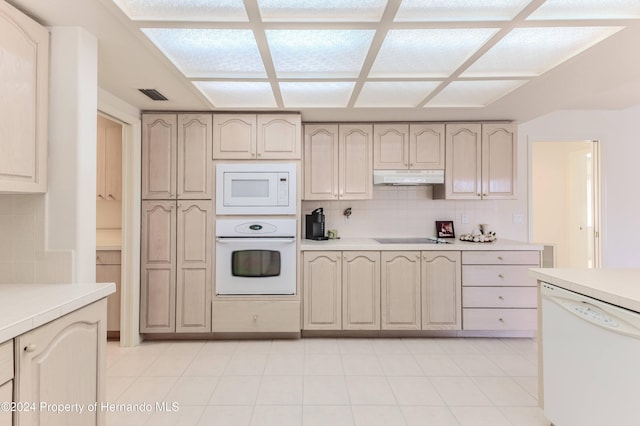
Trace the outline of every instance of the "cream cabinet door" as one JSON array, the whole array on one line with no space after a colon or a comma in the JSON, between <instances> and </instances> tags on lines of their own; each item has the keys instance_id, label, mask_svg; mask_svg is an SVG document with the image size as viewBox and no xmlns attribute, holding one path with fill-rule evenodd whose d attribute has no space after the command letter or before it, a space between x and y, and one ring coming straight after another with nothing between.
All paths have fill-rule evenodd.
<instances>
[{"instance_id":1,"label":"cream cabinet door","mask_svg":"<svg viewBox=\"0 0 640 426\"><path fill-rule=\"evenodd\" d=\"M393 170L409 168L409 125L404 124L374 124L373 130L374 132L374 149L373 154L374 162L373 169L388 169Z\"/></svg>"},{"instance_id":2,"label":"cream cabinet door","mask_svg":"<svg viewBox=\"0 0 640 426\"><path fill-rule=\"evenodd\" d=\"M213 159L256 159L256 131L257 119L255 114L213 114Z\"/></svg>"},{"instance_id":3,"label":"cream cabinet door","mask_svg":"<svg viewBox=\"0 0 640 426\"><path fill-rule=\"evenodd\" d=\"M111 282L115 283L116 291L107 297L107 331L120 331L121 295L121 252L118 250L98 250L96 253L96 282Z\"/></svg>"},{"instance_id":4,"label":"cream cabinet door","mask_svg":"<svg viewBox=\"0 0 640 426\"><path fill-rule=\"evenodd\" d=\"M178 201L177 218L177 257L176 310L176 332L211 332L211 294L212 280L213 214L212 201Z\"/></svg>"},{"instance_id":5,"label":"cream cabinet door","mask_svg":"<svg viewBox=\"0 0 640 426\"><path fill-rule=\"evenodd\" d=\"M177 135L176 129L177 125L177 116L172 114L145 114L142 119L142 199L170 199L176 197L176 179L177 173L176 169Z\"/></svg>"},{"instance_id":6,"label":"cream cabinet door","mask_svg":"<svg viewBox=\"0 0 640 426\"><path fill-rule=\"evenodd\" d=\"M371 199L373 195L373 157L372 155L373 145L372 141L373 125L359 124L357 125L339 125L339 198L346 200Z\"/></svg>"},{"instance_id":7,"label":"cream cabinet door","mask_svg":"<svg viewBox=\"0 0 640 426\"><path fill-rule=\"evenodd\" d=\"M383 330L421 330L421 256L419 251L390 251L381 253L381 317Z\"/></svg>"},{"instance_id":8,"label":"cream cabinet door","mask_svg":"<svg viewBox=\"0 0 640 426\"><path fill-rule=\"evenodd\" d=\"M212 114L180 114L178 118L177 163L177 199L212 199L213 192L212 165Z\"/></svg>"},{"instance_id":9,"label":"cream cabinet door","mask_svg":"<svg viewBox=\"0 0 640 426\"><path fill-rule=\"evenodd\" d=\"M260 159L300 159L301 155L301 116L298 114L293 115L275 114L258 114L257 119L257 157Z\"/></svg>"},{"instance_id":10,"label":"cream cabinet door","mask_svg":"<svg viewBox=\"0 0 640 426\"><path fill-rule=\"evenodd\" d=\"M16 410L17 425L53 425L67 426L104 425L106 411L86 409L98 401L98 407L106 398L105 356L106 350L106 300L103 299L26 333L16 338L16 370L15 383L16 387L15 400L27 404L35 404L36 410ZM71 404L84 407L82 414L76 410L63 410L57 411L39 408L41 403L54 404Z\"/></svg>"},{"instance_id":11,"label":"cream cabinet door","mask_svg":"<svg viewBox=\"0 0 640 426\"><path fill-rule=\"evenodd\" d=\"M338 199L338 183L339 174L338 169L339 159L338 125L304 125L304 200L329 200Z\"/></svg>"},{"instance_id":12,"label":"cream cabinet door","mask_svg":"<svg viewBox=\"0 0 640 426\"><path fill-rule=\"evenodd\" d=\"M380 252L343 252L342 271L343 313L342 329L347 330L380 330Z\"/></svg>"},{"instance_id":13,"label":"cream cabinet door","mask_svg":"<svg viewBox=\"0 0 640 426\"><path fill-rule=\"evenodd\" d=\"M96 178L97 186L96 191L98 200L121 200L122 188L122 126L119 124L98 115L97 120L97 174Z\"/></svg>"},{"instance_id":14,"label":"cream cabinet door","mask_svg":"<svg viewBox=\"0 0 640 426\"><path fill-rule=\"evenodd\" d=\"M462 325L461 318L461 252L449 251L435 251L431 252L422 252L422 330L460 330Z\"/></svg>"},{"instance_id":15,"label":"cream cabinet door","mask_svg":"<svg viewBox=\"0 0 640 426\"><path fill-rule=\"evenodd\" d=\"M342 270L341 251L311 251L303 253L303 329L308 330L340 330L342 326Z\"/></svg>"},{"instance_id":16,"label":"cream cabinet door","mask_svg":"<svg viewBox=\"0 0 640 426\"><path fill-rule=\"evenodd\" d=\"M482 193L483 199L511 199L515 198L516 179L516 135L515 125L510 123L506 124L482 124Z\"/></svg>"},{"instance_id":17,"label":"cream cabinet door","mask_svg":"<svg viewBox=\"0 0 640 426\"><path fill-rule=\"evenodd\" d=\"M436 169L441 170L445 168L445 124L410 124L409 129L409 168L423 170Z\"/></svg>"},{"instance_id":18,"label":"cream cabinet door","mask_svg":"<svg viewBox=\"0 0 640 426\"><path fill-rule=\"evenodd\" d=\"M481 199L481 124L446 124L446 142L445 195L447 199Z\"/></svg>"},{"instance_id":19,"label":"cream cabinet door","mask_svg":"<svg viewBox=\"0 0 640 426\"><path fill-rule=\"evenodd\" d=\"M142 205L141 278L141 309L140 332L175 332L176 284L176 201L143 201Z\"/></svg>"},{"instance_id":20,"label":"cream cabinet door","mask_svg":"<svg viewBox=\"0 0 640 426\"><path fill-rule=\"evenodd\" d=\"M0 106L0 192L46 192L47 170L49 51L49 34L48 30L3 0L0 4L0 54L2 58L0 68L0 91L2 98Z\"/></svg>"}]
</instances>

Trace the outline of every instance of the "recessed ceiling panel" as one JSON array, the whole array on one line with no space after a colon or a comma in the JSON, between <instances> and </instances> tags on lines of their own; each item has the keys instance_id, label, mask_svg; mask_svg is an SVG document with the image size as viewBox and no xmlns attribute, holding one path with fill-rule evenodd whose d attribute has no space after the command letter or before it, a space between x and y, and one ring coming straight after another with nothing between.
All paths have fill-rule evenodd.
<instances>
[{"instance_id":1,"label":"recessed ceiling panel","mask_svg":"<svg viewBox=\"0 0 640 426\"><path fill-rule=\"evenodd\" d=\"M499 81L495 80L489 81L455 81L451 83L429 101L425 107L483 107L489 105L513 90L527 82L526 80Z\"/></svg>"},{"instance_id":2,"label":"recessed ceiling panel","mask_svg":"<svg viewBox=\"0 0 640 426\"><path fill-rule=\"evenodd\" d=\"M314 108L337 107L341 108L346 107L348 103L355 84L354 82L281 82L280 86L285 108L309 107Z\"/></svg>"},{"instance_id":3,"label":"recessed ceiling panel","mask_svg":"<svg viewBox=\"0 0 640 426\"><path fill-rule=\"evenodd\" d=\"M531 20L540 19L552 20L561 19L567 20L574 19L611 19L640 18L640 1L636 0L547 0L542 6L535 10L527 19Z\"/></svg>"},{"instance_id":4,"label":"recessed ceiling panel","mask_svg":"<svg viewBox=\"0 0 640 426\"><path fill-rule=\"evenodd\" d=\"M160 50L164 53L185 76L192 78L215 77L233 77L237 78L250 77L266 77L266 72L252 31L248 30L187 29L143 28L142 30Z\"/></svg>"},{"instance_id":5,"label":"recessed ceiling panel","mask_svg":"<svg viewBox=\"0 0 640 426\"><path fill-rule=\"evenodd\" d=\"M327 21L331 22L342 21L379 21L384 11L387 1L383 0L258 0L261 14L263 21L298 21L308 22Z\"/></svg>"},{"instance_id":6,"label":"recessed ceiling panel","mask_svg":"<svg viewBox=\"0 0 640 426\"><path fill-rule=\"evenodd\" d=\"M424 30L393 30L388 33L377 56L369 75L371 77L433 77L438 78L447 77L454 71L493 35L496 33L497 29L426 29Z\"/></svg>"},{"instance_id":7,"label":"recessed ceiling panel","mask_svg":"<svg viewBox=\"0 0 640 426\"><path fill-rule=\"evenodd\" d=\"M211 102L215 107L224 108L271 108L277 106L270 83L266 82L235 82L195 81L193 83Z\"/></svg>"},{"instance_id":8,"label":"recessed ceiling panel","mask_svg":"<svg viewBox=\"0 0 640 426\"><path fill-rule=\"evenodd\" d=\"M210 21L214 22L227 21L249 21L242 0L122 0L113 0L132 20L180 21Z\"/></svg>"},{"instance_id":9,"label":"recessed ceiling panel","mask_svg":"<svg viewBox=\"0 0 640 426\"><path fill-rule=\"evenodd\" d=\"M356 107L378 107L382 108L387 107L415 107L435 89L441 83L437 81L403 81L399 82L366 82L361 91L355 104Z\"/></svg>"},{"instance_id":10,"label":"recessed ceiling panel","mask_svg":"<svg viewBox=\"0 0 640 426\"><path fill-rule=\"evenodd\" d=\"M496 20L500 21L509 20L516 16L531 0L494 0L490 1L486 0L403 0L394 20L407 22L416 21L483 21Z\"/></svg>"},{"instance_id":11,"label":"recessed ceiling panel","mask_svg":"<svg viewBox=\"0 0 640 426\"><path fill-rule=\"evenodd\" d=\"M475 77L536 76L545 72L612 35L624 27L551 27L547 28L518 28L509 33L484 55L469 67L461 76L465 77Z\"/></svg>"},{"instance_id":12,"label":"recessed ceiling panel","mask_svg":"<svg viewBox=\"0 0 640 426\"><path fill-rule=\"evenodd\" d=\"M358 76L374 34L374 30L267 30L266 33L276 72L278 77L311 78L343 77L350 78Z\"/></svg>"}]
</instances>

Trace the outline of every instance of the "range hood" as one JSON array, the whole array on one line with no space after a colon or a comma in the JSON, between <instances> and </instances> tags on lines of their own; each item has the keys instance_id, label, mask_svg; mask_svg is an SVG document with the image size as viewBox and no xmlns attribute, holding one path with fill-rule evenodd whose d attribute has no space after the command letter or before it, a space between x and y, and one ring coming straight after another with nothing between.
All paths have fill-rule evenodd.
<instances>
[{"instance_id":1,"label":"range hood","mask_svg":"<svg viewBox=\"0 0 640 426\"><path fill-rule=\"evenodd\" d=\"M400 186L421 185L444 184L444 170L374 170L373 174L374 180L374 185L395 185Z\"/></svg>"}]
</instances>

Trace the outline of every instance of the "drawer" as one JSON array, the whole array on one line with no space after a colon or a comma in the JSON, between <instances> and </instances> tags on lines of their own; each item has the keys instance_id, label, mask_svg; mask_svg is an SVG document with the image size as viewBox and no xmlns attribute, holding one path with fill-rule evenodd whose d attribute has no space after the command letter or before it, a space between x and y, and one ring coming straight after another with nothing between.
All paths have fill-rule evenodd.
<instances>
[{"instance_id":1,"label":"drawer","mask_svg":"<svg viewBox=\"0 0 640 426\"><path fill-rule=\"evenodd\" d=\"M300 301L225 301L223 302L214 302L212 308L212 332L300 332Z\"/></svg>"},{"instance_id":2,"label":"drawer","mask_svg":"<svg viewBox=\"0 0 640 426\"><path fill-rule=\"evenodd\" d=\"M532 330L537 330L537 309L478 309L468 308L463 310L463 330Z\"/></svg>"},{"instance_id":3,"label":"drawer","mask_svg":"<svg viewBox=\"0 0 640 426\"><path fill-rule=\"evenodd\" d=\"M96 252L96 265L121 265L121 251L117 250L100 250Z\"/></svg>"},{"instance_id":4,"label":"drawer","mask_svg":"<svg viewBox=\"0 0 640 426\"><path fill-rule=\"evenodd\" d=\"M1 344L0 345L0 385L10 380L14 377L14 365L13 340L10 340Z\"/></svg>"},{"instance_id":5,"label":"drawer","mask_svg":"<svg viewBox=\"0 0 640 426\"><path fill-rule=\"evenodd\" d=\"M462 265L462 286L530 286L535 287L538 283L534 277L529 276L529 270L532 266L504 265L506 266Z\"/></svg>"},{"instance_id":6,"label":"drawer","mask_svg":"<svg viewBox=\"0 0 640 426\"><path fill-rule=\"evenodd\" d=\"M540 253L537 251L462 251L462 264L490 264L494 265L507 264L512 264L535 265L531 267L538 267L540 260Z\"/></svg>"},{"instance_id":7,"label":"drawer","mask_svg":"<svg viewBox=\"0 0 640 426\"><path fill-rule=\"evenodd\" d=\"M464 287L462 294L462 306L465 308L537 308L537 287Z\"/></svg>"},{"instance_id":8,"label":"drawer","mask_svg":"<svg viewBox=\"0 0 640 426\"><path fill-rule=\"evenodd\" d=\"M12 402L13 390L13 381L11 380L0 386L0 403L5 402ZM0 425L8 425L8 426L12 425L12 411L8 410L0 410Z\"/></svg>"}]
</instances>

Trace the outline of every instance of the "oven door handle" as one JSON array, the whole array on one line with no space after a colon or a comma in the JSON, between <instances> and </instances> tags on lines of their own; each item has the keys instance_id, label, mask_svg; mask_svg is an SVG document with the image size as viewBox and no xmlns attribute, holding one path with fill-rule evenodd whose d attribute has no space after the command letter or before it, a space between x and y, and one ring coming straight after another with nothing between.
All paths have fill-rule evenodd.
<instances>
[{"instance_id":1,"label":"oven door handle","mask_svg":"<svg viewBox=\"0 0 640 426\"><path fill-rule=\"evenodd\" d=\"M296 242L295 237L287 238L274 238L270 237L262 238L243 238L221 237L216 237L216 241L222 243L242 244L249 243L253 244L254 243L292 243Z\"/></svg>"}]
</instances>

